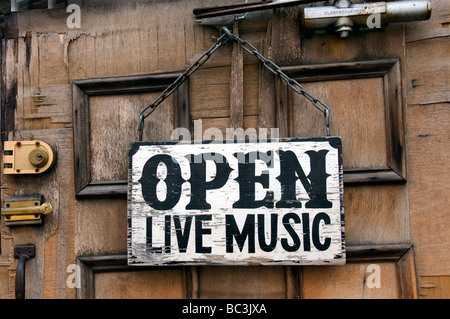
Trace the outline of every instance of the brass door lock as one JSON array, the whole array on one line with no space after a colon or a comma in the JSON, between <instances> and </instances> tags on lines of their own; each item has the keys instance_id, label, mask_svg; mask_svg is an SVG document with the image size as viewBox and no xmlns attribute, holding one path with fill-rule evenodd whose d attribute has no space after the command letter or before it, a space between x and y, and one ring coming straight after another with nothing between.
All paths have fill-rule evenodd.
<instances>
[{"instance_id":1,"label":"brass door lock","mask_svg":"<svg viewBox=\"0 0 450 319\"><path fill-rule=\"evenodd\" d=\"M4 141L4 150L3 159L4 165L3 174L39 174L44 172L53 166L56 159L55 153L51 146L42 141Z\"/></svg>"}]
</instances>

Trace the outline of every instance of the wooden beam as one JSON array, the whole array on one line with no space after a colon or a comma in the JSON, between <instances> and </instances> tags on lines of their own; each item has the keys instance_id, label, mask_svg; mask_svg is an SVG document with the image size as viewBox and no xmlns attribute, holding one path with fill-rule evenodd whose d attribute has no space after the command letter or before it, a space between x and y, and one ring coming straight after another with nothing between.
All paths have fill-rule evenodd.
<instances>
[{"instance_id":1,"label":"wooden beam","mask_svg":"<svg viewBox=\"0 0 450 319\"><path fill-rule=\"evenodd\" d=\"M244 99L243 84L243 50L239 43L235 41L233 44L231 71L230 98L230 128L243 128L243 103ZM239 37L239 20L235 19L233 26L233 33Z\"/></svg>"}]
</instances>

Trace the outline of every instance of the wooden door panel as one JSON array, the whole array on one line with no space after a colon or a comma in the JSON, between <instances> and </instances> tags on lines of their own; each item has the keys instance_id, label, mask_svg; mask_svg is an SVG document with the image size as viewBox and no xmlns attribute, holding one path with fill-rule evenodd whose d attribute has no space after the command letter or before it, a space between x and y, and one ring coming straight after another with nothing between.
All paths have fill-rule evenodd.
<instances>
[{"instance_id":1,"label":"wooden door panel","mask_svg":"<svg viewBox=\"0 0 450 319\"><path fill-rule=\"evenodd\" d=\"M387 263L369 264L363 263L361 264L348 264L343 267L335 266L327 267L326 273L321 267L304 267L303 272L305 298L310 299L375 299L397 299L401 296L397 278L398 275L395 263ZM379 282L376 281L375 272L379 272Z\"/></svg>"},{"instance_id":2,"label":"wooden door panel","mask_svg":"<svg viewBox=\"0 0 450 319\"><path fill-rule=\"evenodd\" d=\"M371 244L391 244L407 242L409 238L408 228L409 229L407 211L408 213L407 194L404 185L375 185L347 186L344 190L344 200L346 243L348 245Z\"/></svg>"},{"instance_id":3,"label":"wooden door panel","mask_svg":"<svg viewBox=\"0 0 450 319\"><path fill-rule=\"evenodd\" d=\"M130 94L97 96L90 97L89 110L90 114L89 118L90 122L91 178L92 182L110 181L117 180L127 180L128 176L128 151L130 143L137 141L138 137L137 127L138 127L139 112L159 96L160 92L152 93ZM157 108L146 121L145 140L160 141L165 141L170 140L170 136L173 129L173 97L171 97Z\"/></svg>"},{"instance_id":4,"label":"wooden door panel","mask_svg":"<svg viewBox=\"0 0 450 319\"><path fill-rule=\"evenodd\" d=\"M396 182L404 182L406 177L403 111L400 64L397 58L355 62L345 62L284 67L283 71L303 85L306 90L329 106L330 110L330 134L342 137L343 143L344 179L346 183ZM283 82L277 80L276 85L276 116L281 136L322 136L326 134L323 114L308 100L295 92Z\"/></svg>"},{"instance_id":5,"label":"wooden door panel","mask_svg":"<svg viewBox=\"0 0 450 319\"><path fill-rule=\"evenodd\" d=\"M126 224L127 214L127 203L125 199L119 198L97 198L94 200L86 200L78 201L76 206L77 210L77 243L76 247L80 255L94 255L103 254L109 251L110 253L126 252L127 242L127 228Z\"/></svg>"},{"instance_id":6,"label":"wooden door panel","mask_svg":"<svg viewBox=\"0 0 450 319\"><path fill-rule=\"evenodd\" d=\"M299 286L298 267L283 266L273 266L269 267L259 266L217 266L211 267L206 266L197 268L198 288L198 298L233 299L265 298L270 299L299 298Z\"/></svg>"},{"instance_id":7,"label":"wooden door panel","mask_svg":"<svg viewBox=\"0 0 450 319\"><path fill-rule=\"evenodd\" d=\"M305 83L304 87L313 95L324 101L330 101L331 113L331 136L342 136L343 146L343 168L378 167L387 166L385 118L382 78L370 78L368 79L356 79L310 83ZM308 101L297 94L293 94L293 128L291 137L324 136L324 124L323 115Z\"/></svg>"},{"instance_id":8,"label":"wooden door panel","mask_svg":"<svg viewBox=\"0 0 450 319\"><path fill-rule=\"evenodd\" d=\"M167 86L171 84L180 75L177 73L159 75L122 77L80 80L73 82L74 146L75 179L76 193L78 197L84 197L125 196L127 188L128 151L130 143L138 140L138 125L140 112L157 98ZM143 139L150 141L169 141L174 127L189 127L188 83L179 87L174 94L161 104L144 122Z\"/></svg>"},{"instance_id":9,"label":"wooden door panel","mask_svg":"<svg viewBox=\"0 0 450 319\"><path fill-rule=\"evenodd\" d=\"M170 270L132 271L128 271L107 273L101 273L95 274L94 281L94 298L99 299L178 299L185 298L185 293L183 279L183 273L182 269L172 269Z\"/></svg>"},{"instance_id":10,"label":"wooden door panel","mask_svg":"<svg viewBox=\"0 0 450 319\"><path fill-rule=\"evenodd\" d=\"M33 267L38 269L35 284L30 283L31 296L73 296L75 291L65 287L67 265L76 262L81 265L83 286L77 297L98 298L385 298L416 297L414 261L410 247L391 259L383 254L374 260L355 257L355 245L366 245L365 252L370 255L378 249L373 245L385 245L396 251L395 244L409 242L409 212L424 201L420 187L429 183L428 167L420 156L411 160L409 168L422 167L421 173L410 177L423 182L411 187L406 186L406 147L403 136L404 88L411 91L408 100L419 105L409 106L410 146L425 154L445 130L435 115L429 127L442 127L440 135L430 134L422 105L446 101L445 95L432 92L431 86L444 90L446 86L442 77L433 82L422 80L437 72L438 63L432 65L434 73L429 73L427 68L413 66L406 73L404 24L394 24L372 32L357 32L344 41L331 34L301 37L298 7L273 10L269 18L239 21L240 36L249 41L314 95L331 107L331 134L343 136L345 173L344 205L348 264L341 267L310 267L258 266L240 267L184 266L138 269L126 265L127 233L126 190L128 142L137 140L138 112L149 103L214 42L219 33L217 26L197 23L192 17L192 8L214 1L191 0L133 4L123 4L83 8L83 30L67 30L63 20L67 15L63 9L55 20L48 12L33 12L17 16L5 32L2 51L3 71L3 139L47 139L58 148L58 164L54 171L40 179L33 177L6 178L6 195L31 193L39 189L56 207L42 229L18 229L2 234L2 246L32 240L41 247ZM193 120L203 119L202 134L209 128L219 128L223 133L234 125L232 99L242 99L242 128L279 127L282 137L325 136L323 116L307 101L282 84L253 57L244 52L242 80L233 75L235 53L230 43L223 47L145 122L144 141L169 140L171 131L178 126L192 129ZM427 46L412 37L408 46L409 58L426 66ZM367 267L375 263L381 267L381 288L369 288ZM242 96L232 96L230 87L237 84L244 86ZM431 285L449 286L425 276L424 290ZM9 257L8 272L1 268L0 277L12 276L13 265ZM424 267L442 267L442 263L428 266L435 258L431 251ZM427 111L446 115L444 104ZM413 231L424 218L411 218ZM426 146L418 141L426 138L430 141ZM439 54L429 51L435 62ZM2 283L0 290L9 289Z\"/></svg>"}]
</instances>

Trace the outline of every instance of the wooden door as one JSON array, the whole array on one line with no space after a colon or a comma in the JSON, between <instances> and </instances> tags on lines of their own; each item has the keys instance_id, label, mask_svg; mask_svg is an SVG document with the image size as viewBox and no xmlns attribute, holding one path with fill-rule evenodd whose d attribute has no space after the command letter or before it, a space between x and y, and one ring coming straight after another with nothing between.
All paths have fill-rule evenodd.
<instances>
[{"instance_id":1,"label":"wooden door","mask_svg":"<svg viewBox=\"0 0 450 319\"><path fill-rule=\"evenodd\" d=\"M404 120L405 36L403 24L393 24L381 30L355 33L344 41L333 34L305 35L301 33L299 7L282 8L241 20L228 27L251 43L266 57L274 61L288 75L304 85L306 89L329 105L331 112L331 136L341 136L343 141L345 234L347 264L343 266L193 266L133 267L126 264L127 236L127 162L128 144L138 140L137 127L139 111L154 100L166 87L213 43L219 34L218 23L196 22L192 14L192 8L210 5L215 1L178 1L122 4L82 8L82 29L67 29L63 24L67 15L63 10L48 12L25 12L11 17L4 42L3 51L8 96L16 89L17 101L4 107L6 131L2 131L3 140L42 139L55 147L58 153L58 165L44 177L3 177L4 196L41 192L56 209L41 228L19 228L2 230L2 238L10 238L14 243L33 242L37 247L37 258L29 263L37 276L27 282L28 295L33 297L94 298L391 298L416 297L414 260L409 239L408 194L406 186ZM223 46L145 121L144 141L167 141L176 127L194 128L194 121L202 120L201 132L195 132L202 138L208 139L208 128L220 128L225 135L226 128L279 128L280 137L310 137L325 136L323 115L265 68L257 58L242 51L236 43ZM70 269L79 269L80 281L75 289L67 283Z\"/></svg>"}]
</instances>

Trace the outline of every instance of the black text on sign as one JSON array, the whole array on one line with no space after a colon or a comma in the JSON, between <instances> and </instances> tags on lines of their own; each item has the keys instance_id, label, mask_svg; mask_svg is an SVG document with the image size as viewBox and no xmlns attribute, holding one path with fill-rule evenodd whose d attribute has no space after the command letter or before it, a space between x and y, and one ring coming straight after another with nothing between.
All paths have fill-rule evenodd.
<instances>
[{"instance_id":1,"label":"black text on sign","mask_svg":"<svg viewBox=\"0 0 450 319\"><path fill-rule=\"evenodd\" d=\"M341 139L336 137L257 143L161 144L143 143L133 143L130 153L128 203L128 264L133 265L196 264L237 264L242 263L273 264L335 264L345 262L343 219L343 193Z\"/></svg>"}]
</instances>

